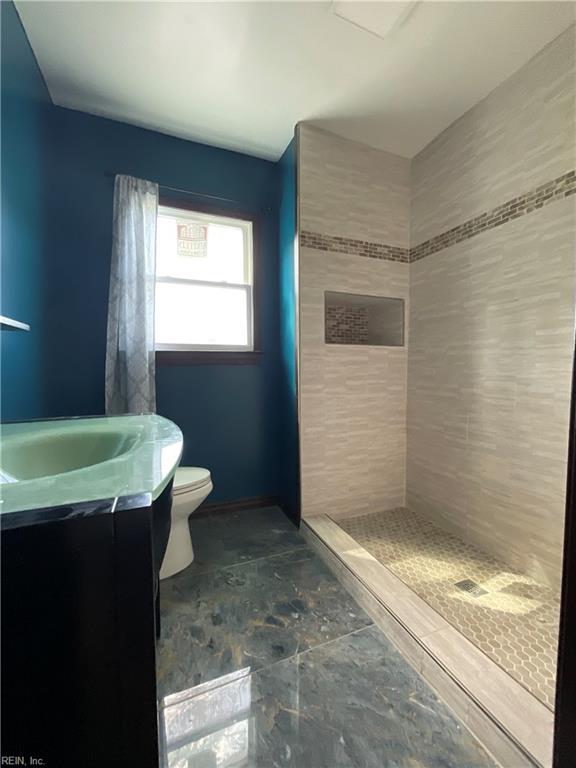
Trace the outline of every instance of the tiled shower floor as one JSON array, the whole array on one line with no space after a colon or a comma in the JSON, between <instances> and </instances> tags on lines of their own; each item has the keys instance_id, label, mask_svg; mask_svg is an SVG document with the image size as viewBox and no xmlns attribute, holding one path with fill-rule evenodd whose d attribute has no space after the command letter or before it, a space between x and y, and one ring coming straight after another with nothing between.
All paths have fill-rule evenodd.
<instances>
[{"instance_id":1,"label":"tiled shower floor","mask_svg":"<svg viewBox=\"0 0 576 768\"><path fill-rule=\"evenodd\" d=\"M407 509L396 509L335 522L454 626L548 707L553 709L559 612L559 596L551 589L524 575L511 571L508 567ZM476 582L486 593L476 597L454 586L465 578Z\"/></svg>"}]
</instances>

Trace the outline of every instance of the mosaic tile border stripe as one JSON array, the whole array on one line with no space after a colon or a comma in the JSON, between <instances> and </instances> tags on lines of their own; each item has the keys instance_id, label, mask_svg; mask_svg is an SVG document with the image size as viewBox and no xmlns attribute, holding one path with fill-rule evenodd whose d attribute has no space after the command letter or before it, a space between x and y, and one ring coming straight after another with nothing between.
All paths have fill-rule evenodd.
<instances>
[{"instance_id":1,"label":"mosaic tile border stripe","mask_svg":"<svg viewBox=\"0 0 576 768\"><path fill-rule=\"evenodd\" d=\"M572 170L520 196L516 197L497 207L465 222L410 249L410 262L414 262L450 246L471 238L482 232L495 228L512 220L524 216L557 200L576 193L576 170Z\"/></svg>"},{"instance_id":2,"label":"mosaic tile border stripe","mask_svg":"<svg viewBox=\"0 0 576 768\"><path fill-rule=\"evenodd\" d=\"M409 263L409 249L405 248L351 238L320 234L305 230L300 233L300 245L320 250L391 261Z\"/></svg>"},{"instance_id":3,"label":"mosaic tile border stripe","mask_svg":"<svg viewBox=\"0 0 576 768\"><path fill-rule=\"evenodd\" d=\"M350 238L322 234L306 231L300 232L300 245L320 250L404 263L413 263L448 247L471 238L483 232L494 228L539 209L555 201L576 193L576 170L572 170L551 181L541 185L522 195L514 198L499 206L419 244L409 249Z\"/></svg>"}]
</instances>

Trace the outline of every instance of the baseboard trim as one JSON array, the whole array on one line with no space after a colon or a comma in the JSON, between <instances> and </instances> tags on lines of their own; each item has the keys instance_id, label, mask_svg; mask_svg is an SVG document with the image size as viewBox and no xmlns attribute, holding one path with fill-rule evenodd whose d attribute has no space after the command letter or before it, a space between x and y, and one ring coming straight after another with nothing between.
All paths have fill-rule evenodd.
<instances>
[{"instance_id":1,"label":"baseboard trim","mask_svg":"<svg viewBox=\"0 0 576 768\"><path fill-rule=\"evenodd\" d=\"M229 513L274 506L282 507L279 497L275 496L258 496L225 502L206 504L202 504L194 514L194 519L204 516Z\"/></svg>"}]
</instances>

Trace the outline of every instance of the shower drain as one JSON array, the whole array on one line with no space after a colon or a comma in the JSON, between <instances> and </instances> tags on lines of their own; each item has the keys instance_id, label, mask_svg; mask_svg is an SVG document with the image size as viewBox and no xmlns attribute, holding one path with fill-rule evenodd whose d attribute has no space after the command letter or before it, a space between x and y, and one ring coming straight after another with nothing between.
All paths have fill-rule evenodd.
<instances>
[{"instance_id":1,"label":"shower drain","mask_svg":"<svg viewBox=\"0 0 576 768\"><path fill-rule=\"evenodd\" d=\"M470 579L465 579L454 584L459 589L468 593L474 597L479 597L488 594L488 592L479 586L477 583Z\"/></svg>"}]
</instances>

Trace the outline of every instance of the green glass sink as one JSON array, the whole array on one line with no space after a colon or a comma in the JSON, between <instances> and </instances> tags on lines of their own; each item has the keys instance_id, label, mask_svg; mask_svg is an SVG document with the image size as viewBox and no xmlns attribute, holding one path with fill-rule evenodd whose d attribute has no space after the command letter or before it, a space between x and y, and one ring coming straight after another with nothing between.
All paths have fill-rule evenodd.
<instances>
[{"instance_id":1,"label":"green glass sink","mask_svg":"<svg viewBox=\"0 0 576 768\"><path fill-rule=\"evenodd\" d=\"M68 432L65 428L38 435L17 435L9 437L2 443L1 472L5 482L19 481L56 475L74 471L110 460L119 456L134 448L138 441L137 434L126 434L119 431L94 429Z\"/></svg>"},{"instance_id":2,"label":"green glass sink","mask_svg":"<svg viewBox=\"0 0 576 768\"><path fill-rule=\"evenodd\" d=\"M0 514L67 505L91 501L149 494L155 499L172 479L179 462L182 450L182 435L178 427L170 421L157 415L134 415L0 424Z\"/></svg>"}]
</instances>

